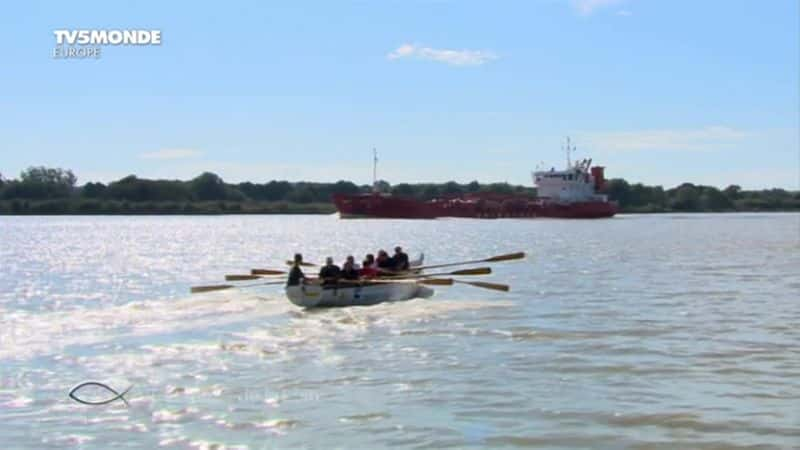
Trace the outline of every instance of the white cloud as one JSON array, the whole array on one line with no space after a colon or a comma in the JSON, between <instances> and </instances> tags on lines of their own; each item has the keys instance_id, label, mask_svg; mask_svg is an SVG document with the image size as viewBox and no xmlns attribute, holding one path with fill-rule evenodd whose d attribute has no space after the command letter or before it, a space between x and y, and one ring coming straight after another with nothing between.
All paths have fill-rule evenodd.
<instances>
[{"instance_id":1,"label":"white cloud","mask_svg":"<svg viewBox=\"0 0 800 450\"><path fill-rule=\"evenodd\" d=\"M423 47L412 44L404 44L399 47L387 55L387 58L393 60L404 58L412 58L430 60L458 66L471 66L480 65L499 58L494 53L481 50L464 50L436 49L428 47Z\"/></svg>"},{"instance_id":2,"label":"white cloud","mask_svg":"<svg viewBox=\"0 0 800 450\"><path fill-rule=\"evenodd\" d=\"M197 157L202 155L202 152L193 149L171 148L166 148L151 152L142 153L138 156L142 159L165 160L184 159Z\"/></svg>"},{"instance_id":3,"label":"white cloud","mask_svg":"<svg viewBox=\"0 0 800 450\"><path fill-rule=\"evenodd\" d=\"M580 133L580 139L598 150L618 151L659 150L672 150L695 151L712 150L735 143L749 136L749 133L724 126L709 126L704 128L692 129L671 129Z\"/></svg>"},{"instance_id":4,"label":"white cloud","mask_svg":"<svg viewBox=\"0 0 800 450\"><path fill-rule=\"evenodd\" d=\"M572 0L571 3L572 7L581 15L586 16L593 14L597 10L619 4L623 2L623 0Z\"/></svg>"}]
</instances>

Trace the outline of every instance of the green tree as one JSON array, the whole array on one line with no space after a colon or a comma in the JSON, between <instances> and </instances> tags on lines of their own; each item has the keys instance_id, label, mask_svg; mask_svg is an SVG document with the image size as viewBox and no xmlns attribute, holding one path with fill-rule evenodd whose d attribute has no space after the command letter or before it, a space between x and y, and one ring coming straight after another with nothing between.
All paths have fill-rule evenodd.
<instances>
[{"instance_id":1,"label":"green tree","mask_svg":"<svg viewBox=\"0 0 800 450\"><path fill-rule=\"evenodd\" d=\"M440 192L446 195L455 195L463 193L464 190L461 185L453 181L448 181L441 187Z\"/></svg>"},{"instance_id":2,"label":"green tree","mask_svg":"<svg viewBox=\"0 0 800 450\"><path fill-rule=\"evenodd\" d=\"M98 182L96 183L90 182L82 187L81 192L81 196L87 198L100 198L104 196L106 192L107 188L103 183Z\"/></svg>"},{"instance_id":3,"label":"green tree","mask_svg":"<svg viewBox=\"0 0 800 450\"><path fill-rule=\"evenodd\" d=\"M216 174L209 172L205 172L190 181L190 191L193 197L197 200L205 201L214 200L222 200L226 199L227 195L224 181Z\"/></svg>"},{"instance_id":4,"label":"green tree","mask_svg":"<svg viewBox=\"0 0 800 450\"><path fill-rule=\"evenodd\" d=\"M700 192L695 185L688 183L685 183L674 189L671 202L671 207L680 211L696 211L699 206L699 202Z\"/></svg>"},{"instance_id":5,"label":"green tree","mask_svg":"<svg viewBox=\"0 0 800 450\"><path fill-rule=\"evenodd\" d=\"M12 192L5 192L6 197L36 199L61 198L72 195L77 178L70 170L66 170L59 168L49 168L42 166L37 167L30 167L22 172L19 181L10 186Z\"/></svg>"},{"instance_id":6,"label":"green tree","mask_svg":"<svg viewBox=\"0 0 800 450\"><path fill-rule=\"evenodd\" d=\"M607 182L606 189L606 193L610 199L619 203L620 207L625 208L629 206L631 202L630 200L631 190L629 183L623 179L612 179Z\"/></svg>"},{"instance_id":7,"label":"green tree","mask_svg":"<svg viewBox=\"0 0 800 450\"><path fill-rule=\"evenodd\" d=\"M402 183L395 185L392 189L392 194L400 196L411 197L415 196L416 192L415 188L411 185L407 183Z\"/></svg>"},{"instance_id":8,"label":"green tree","mask_svg":"<svg viewBox=\"0 0 800 450\"><path fill-rule=\"evenodd\" d=\"M736 200L740 198L742 189L739 185L730 185L723 190L724 194L731 200Z\"/></svg>"},{"instance_id":9,"label":"green tree","mask_svg":"<svg viewBox=\"0 0 800 450\"><path fill-rule=\"evenodd\" d=\"M704 210L721 211L729 210L733 208L733 203L725 194L714 187L704 187L703 191L699 198L700 207Z\"/></svg>"}]
</instances>

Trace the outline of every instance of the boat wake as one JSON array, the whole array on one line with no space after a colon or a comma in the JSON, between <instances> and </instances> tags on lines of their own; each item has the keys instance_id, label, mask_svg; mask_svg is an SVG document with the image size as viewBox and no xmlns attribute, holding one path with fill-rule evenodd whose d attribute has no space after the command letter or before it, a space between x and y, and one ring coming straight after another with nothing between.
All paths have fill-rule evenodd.
<instances>
[{"instance_id":1,"label":"boat wake","mask_svg":"<svg viewBox=\"0 0 800 450\"><path fill-rule=\"evenodd\" d=\"M90 346L113 342L134 340L143 337L197 332L201 335L240 323L245 331L221 332L218 339L235 341L226 350L242 350L242 345L236 346L236 341L241 338L260 340L265 336L271 336L270 344L256 352L278 352L281 346L291 347L301 342L328 340L354 333L363 333L374 327L394 329L405 323L425 321L457 311L464 310L508 306L501 302L438 299L434 300L419 299L371 306L306 310L296 308L279 294L244 295L234 292L191 296L187 298L132 302L106 308L90 308L48 313L20 311L5 314L0 329L0 359L26 359L34 357L61 354L70 346ZM245 342L244 348L251 346Z\"/></svg>"}]
</instances>

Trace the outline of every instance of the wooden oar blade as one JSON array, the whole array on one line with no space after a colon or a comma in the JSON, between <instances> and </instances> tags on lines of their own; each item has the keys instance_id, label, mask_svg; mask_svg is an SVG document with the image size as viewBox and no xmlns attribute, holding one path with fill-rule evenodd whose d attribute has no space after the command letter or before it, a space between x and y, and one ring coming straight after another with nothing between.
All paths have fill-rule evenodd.
<instances>
[{"instance_id":1,"label":"wooden oar blade","mask_svg":"<svg viewBox=\"0 0 800 450\"><path fill-rule=\"evenodd\" d=\"M190 292L193 293L199 293L215 291L229 289L237 286L231 285L211 285L209 286L197 286L191 287Z\"/></svg>"},{"instance_id":2,"label":"wooden oar blade","mask_svg":"<svg viewBox=\"0 0 800 450\"><path fill-rule=\"evenodd\" d=\"M424 279L416 281L421 284L432 285L442 286L446 286L453 285L454 280L449 278L447 279L442 279L433 278L429 279Z\"/></svg>"},{"instance_id":3,"label":"wooden oar blade","mask_svg":"<svg viewBox=\"0 0 800 450\"><path fill-rule=\"evenodd\" d=\"M301 266L310 267L315 267L316 265L317 264L306 262L301 262L300 264ZM287 259L286 264L290 266L294 264L294 262L290 260L288 260Z\"/></svg>"},{"instance_id":4,"label":"wooden oar blade","mask_svg":"<svg viewBox=\"0 0 800 450\"><path fill-rule=\"evenodd\" d=\"M263 277L259 275L226 275L225 278L226 281L240 281L253 280L260 279Z\"/></svg>"},{"instance_id":5,"label":"wooden oar blade","mask_svg":"<svg viewBox=\"0 0 800 450\"><path fill-rule=\"evenodd\" d=\"M513 260L521 259L525 258L525 252L518 252L514 253L496 256L486 259L485 262L497 262Z\"/></svg>"},{"instance_id":6,"label":"wooden oar blade","mask_svg":"<svg viewBox=\"0 0 800 450\"><path fill-rule=\"evenodd\" d=\"M490 267L480 267L482 268L466 269L451 272L450 274L455 275L484 275L491 274L492 272Z\"/></svg>"},{"instance_id":7,"label":"wooden oar blade","mask_svg":"<svg viewBox=\"0 0 800 450\"><path fill-rule=\"evenodd\" d=\"M281 275L286 274L286 271L279 270L265 269L251 269L251 275Z\"/></svg>"},{"instance_id":8,"label":"wooden oar blade","mask_svg":"<svg viewBox=\"0 0 800 450\"><path fill-rule=\"evenodd\" d=\"M510 291L510 286L508 285L495 283L472 281L466 281L456 280L458 283L467 284L477 287L506 292Z\"/></svg>"}]
</instances>

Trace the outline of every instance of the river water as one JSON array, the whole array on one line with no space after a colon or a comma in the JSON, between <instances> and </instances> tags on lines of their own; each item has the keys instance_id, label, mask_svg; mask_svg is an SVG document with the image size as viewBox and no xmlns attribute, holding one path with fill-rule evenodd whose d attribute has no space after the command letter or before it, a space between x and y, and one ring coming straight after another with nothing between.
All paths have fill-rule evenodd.
<instances>
[{"instance_id":1,"label":"river water","mask_svg":"<svg viewBox=\"0 0 800 450\"><path fill-rule=\"evenodd\" d=\"M606 221L449 219L430 221L339 220L333 216L104 217L0 217L0 440L3 448L369 448L799 448L800 439L800 214L700 214L696 215L623 215ZM494 265L489 281L510 283L513 291L504 293L461 285L437 288L434 298L366 307L304 311L286 301L278 285L189 296L189 285L221 283L224 273L246 273L252 267L282 268L282 262L299 250L310 261L393 248L397 243L433 264L526 250L527 260ZM67 397L72 386L93 379L119 390L132 386L125 398L100 407L80 404ZM79 392L83 399L102 400L114 395L89 386Z\"/></svg>"}]
</instances>

